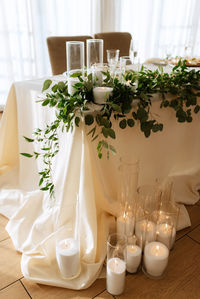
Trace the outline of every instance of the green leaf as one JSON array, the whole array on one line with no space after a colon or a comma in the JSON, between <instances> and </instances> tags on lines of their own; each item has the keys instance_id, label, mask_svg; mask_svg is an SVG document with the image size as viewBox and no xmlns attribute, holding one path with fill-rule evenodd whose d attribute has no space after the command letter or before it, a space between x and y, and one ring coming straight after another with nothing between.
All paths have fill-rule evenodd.
<instances>
[{"instance_id":1,"label":"green leaf","mask_svg":"<svg viewBox=\"0 0 200 299\"><path fill-rule=\"evenodd\" d=\"M56 92L58 88L58 84L56 84L51 88L53 92Z\"/></svg>"},{"instance_id":2,"label":"green leaf","mask_svg":"<svg viewBox=\"0 0 200 299\"><path fill-rule=\"evenodd\" d=\"M109 136L113 139L117 138L116 137L115 132L113 129L109 128L107 129Z\"/></svg>"},{"instance_id":3,"label":"green leaf","mask_svg":"<svg viewBox=\"0 0 200 299\"><path fill-rule=\"evenodd\" d=\"M26 141L29 142L34 142L34 139L29 138L25 136L23 136Z\"/></svg>"},{"instance_id":4,"label":"green leaf","mask_svg":"<svg viewBox=\"0 0 200 299\"><path fill-rule=\"evenodd\" d=\"M86 125L90 125L94 122L94 118L93 115L89 114L88 113L85 117L85 123Z\"/></svg>"},{"instance_id":5,"label":"green leaf","mask_svg":"<svg viewBox=\"0 0 200 299\"><path fill-rule=\"evenodd\" d=\"M194 113L196 113L197 114L200 110L200 106L198 104L194 109Z\"/></svg>"},{"instance_id":6,"label":"green leaf","mask_svg":"<svg viewBox=\"0 0 200 299\"><path fill-rule=\"evenodd\" d=\"M43 177L42 177L39 182L39 186L41 186L43 182Z\"/></svg>"},{"instance_id":7,"label":"green leaf","mask_svg":"<svg viewBox=\"0 0 200 299\"><path fill-rule=\"evenodd\" d=\"M79 127L80 119L80 117L76 116L75 119L75 123L77 127Z\"/></svg>"},{"instance_id":8,"label":"green leaf","mask_svg":"<svg viewBox=\"0 0 200 299\"><path fill-rule=\"evenodd\" d=\"M81 77L82 75L82 73L80 72L76 72L72 74L69 76L73 78Z\"/></svg>"},{"instance_id":9,"label":"green leaf","mask_svg":"<svg viewBox=\"0 0 200 299\"><path fill-rule=\"evenodd\" d=\"M22 155L29 158L33 157L34 156L28 153L19 153Z\"/></svg>"},{"instance_id":10,"label":"green leaf","mask_svg":"<svg viewBox=\"0 0 200 299\"><path fill-rule=\"evenodd\" d=\"M129 119L128 118L127 123L129 127L133 127L135 123L133 119Z\"/></svg>"},{"instance_id":11,"label":"green leaf","mask_svg":"<svg viewBox=\"0 0 200 299\"><path fill-rule=\"evenodd\" d=\"M103 127L102 130L102 132L105 138L108 138L109 135L108 130L107 128Z\"/></svg>"},{"instance_id":12,"label":"green leaf","mask_svg":"<svg viewBox=\"0 0 200 299\"><path fill-rule=\"evenodd\" d=\"M115 104L110 104L113 109L114 110L120 113L122 112L121 107L119 105Z\"/></svg>"},{"instance_id":13,"label":"green leaf","mask_svg":"<svg viewBox=\"0 0 200 299\"><path fill-rule=\"evenodd\" d=\"M49 104L50 100L48 99L47 99L43 101L42 106L47 106Z\"/></svg>"},{"instance_id":14,"label":"green leaf","mask_svg":"<svg viewBox=\"0 0 200 299\"><path fill-rule=\"evenodd\" d=\"M127 123L126 119L124 119L120 121L119 124L119 125L121 129L125 129L127 125Z\"/></svg>"},{"instance_id":15,"label":"green leaf","mask_svg":"<svg viewBox=\"0 0 200 299\"><path fill-rule=\"evenodd\" d=\"M115 148L111 145L109 145L109 148L114 155L116 154L116 152Z\"/></svg>"},{"instance_id":16,"label":"green leaf","mask_svg":"<svg viewBox=\"0 0 200 299\"><path fill-rule=\"evenodd\" d=\"M48 79L44 81L43 85L42 92L48 89L52 83L52 82L53 81Z\"/></svg>"}]
</instances>

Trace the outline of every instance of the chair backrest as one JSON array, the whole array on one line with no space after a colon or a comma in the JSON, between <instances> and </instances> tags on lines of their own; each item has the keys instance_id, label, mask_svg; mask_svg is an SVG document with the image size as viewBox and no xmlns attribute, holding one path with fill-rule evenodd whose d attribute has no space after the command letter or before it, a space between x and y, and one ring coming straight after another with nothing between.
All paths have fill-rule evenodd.
<instances>
[{"instance_id":1,"label":"chair backrest","mask_svg":"<svg viewBox=\"0 0 200 299\"><path fill-rule=\"evenodd\" d=\"M69 41L83 41L85 44L85 66L86 64L86 40L88 39L92 39L92 37L90 36L53 36L47 38L47 43L49 54L52 71L53 76L54 75L61 74L66 71L66 42Z\"/></svg>"},{"instance_id":2,"label":"chair backrest","mask_svg":"<svg viewBox=\"0 0 200 299\"><path fill-rule=\"evenodd\" d=\"M107 57L106 50L111 49L119 49L120 51L119 56L128 56L129 54L130 43L132 38L131 34L127 32L106 32L104 33L96 33L94 36L94 38L99 39L103 39L104 41L104 62L107 62Z\"/></svg>"}]
</instances>

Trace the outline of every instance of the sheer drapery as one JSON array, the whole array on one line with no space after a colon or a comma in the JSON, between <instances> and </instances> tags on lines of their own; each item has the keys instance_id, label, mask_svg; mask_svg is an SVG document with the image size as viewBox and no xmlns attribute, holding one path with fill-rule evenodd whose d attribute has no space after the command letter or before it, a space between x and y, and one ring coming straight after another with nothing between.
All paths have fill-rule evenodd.
<instances>
[{"instance_id":1,"label":"sheer drapery","mask_svg":"<svg viewBox=\"0 0 200 299\"><path fill-rule=\"evenodd\" d=\"M150 57L163 57L169 54L177 55L182 55L186 54L196 56L200 56L200 0L194 0L83 0L0 0L0 104L4 104L10 85L13 81L22 80L41 76L51 74L48 53L46 43L46 37L52 35L93 35L94 33L108 31L127 31L131 33L137 45L141 61Z\"/></svg>"}]
</instances>

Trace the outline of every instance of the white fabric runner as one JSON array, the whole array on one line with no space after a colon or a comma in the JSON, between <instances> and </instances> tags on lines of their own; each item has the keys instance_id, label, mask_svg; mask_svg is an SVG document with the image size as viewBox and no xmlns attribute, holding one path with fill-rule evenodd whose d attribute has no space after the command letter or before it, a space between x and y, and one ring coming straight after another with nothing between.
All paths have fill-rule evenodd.
<instances>
[{"instance_id":1,"label":"white fabric runner","mask_svg":"<svg viewBox=\"0 0 200 299\"><path fill-rule=\"evenodd\" d=\"M38 185L39 178L38 171L42 167L38 160L30 159L20 156L19 152L31 152L34 144L25 142L23 136L31 137L31 133L35 128L44 126L45 122L49 122L55 118L55 109L48 109L35 102L45 79L29 81L14 84L11 89L1 123L0 134L0 212L10 219L6 228L12 239L16 249L23 253L21 265L23 275L30 280L41 283L74 289L81 289L89 287L99 275L106 255L106 240L109 229L113 224L114 218L118 212L117 199L117 187L119 183L119 176L118 169L120 156L129 160L139 158L140 166L139 185L153 183L157 179L162 180L173 179L175 200L180 203L193 204L199 200L200 176L200 140L199 136L200 128L200 122L199 115L194 115L194 121L189 124L180 124L176 122L174 112L170 109L159 109L159 101L153 102L153 112L160 116L160 121L164 123L164 132L154 134L149 138L145 138L137 126L120 130L115 122L114 125L117 137L115 141L109 140L117 150L117 156L110 155L109 162L105 153L102 160L97 159L96 142L91 143L90 138L86 133L92 128L81 125L72 132L60 136L60 150L54 162L54 179L56 186L56 195L54 200L48 198L48 194L39 190ZM76 204L77 194L79 194L81 212L79 216L81 253L81 272L79 276L71 280L67 280L61 277L56 261L55 250L56 238L61 234L67 237L73 236L76 218ZM181 229L190 225L190 220L184 206L182 204L178 228Z\"/></svg>"}]
</instances>

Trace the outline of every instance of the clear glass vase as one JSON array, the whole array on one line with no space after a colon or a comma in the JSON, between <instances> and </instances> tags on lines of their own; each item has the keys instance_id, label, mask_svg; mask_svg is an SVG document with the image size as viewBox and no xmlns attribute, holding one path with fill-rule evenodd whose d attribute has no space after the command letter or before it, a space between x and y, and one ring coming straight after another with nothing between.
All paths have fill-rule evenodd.
<instances>
[{"instance_id":1,"label":"clear glass vase","mask_svg":"<svg viewBox=\"0 0 200 299\"><path fill-rule=\"evenodd\" d=\"M102 64L103 62L103 40L101 39L88 39L87 42L87 72L90 73L92 72L92 69L91 69L94 64Z\"/></svg>"}]
</instances>

